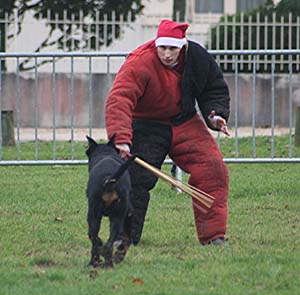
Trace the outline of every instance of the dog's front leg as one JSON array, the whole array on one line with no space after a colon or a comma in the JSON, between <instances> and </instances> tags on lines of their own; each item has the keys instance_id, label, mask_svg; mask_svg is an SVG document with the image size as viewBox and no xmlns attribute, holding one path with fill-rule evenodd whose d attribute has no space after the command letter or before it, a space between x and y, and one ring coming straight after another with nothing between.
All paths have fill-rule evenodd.
<instances>
[{"instance_id":1,"label":"dog's front leg","mask_svg":"<svg viewBox=\"0 0 300 295\"><path fill-rule=\"evenodd\" d=\"M97 238L90 239L92 243L91 258L89 265L96 267L100 266L100 250L103 244L101 239L99 237L95 237Z\"/></svg>"}]
</instances>

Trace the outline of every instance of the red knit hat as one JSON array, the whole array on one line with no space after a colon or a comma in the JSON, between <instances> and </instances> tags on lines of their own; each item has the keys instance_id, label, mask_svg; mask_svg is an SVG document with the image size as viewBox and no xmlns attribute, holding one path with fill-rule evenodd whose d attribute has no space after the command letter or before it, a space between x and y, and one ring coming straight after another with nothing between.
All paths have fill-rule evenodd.
<instances>
[{"instance_id":1,"label":"red knit hat","mask_svg":"<svg viewBox=\"0 0 300 295\"><path fill-rule=\"evenodd\" d=\"M159 26L156 39L155 42L156 47L161 46L172 46L176 47L181 48L187 43L186 35L185 33L189 25L187 24L180 24L170 20L164 19L166 20L162 20Z\"/></svg>"}]
</instances>

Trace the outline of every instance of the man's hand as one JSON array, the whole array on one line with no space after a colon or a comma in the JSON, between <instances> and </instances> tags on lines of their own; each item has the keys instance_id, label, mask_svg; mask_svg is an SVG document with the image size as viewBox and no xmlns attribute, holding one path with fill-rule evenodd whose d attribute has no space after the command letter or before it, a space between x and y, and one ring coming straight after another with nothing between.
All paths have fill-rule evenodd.
<instances>
[{"instance_id":1,"label":"man's hand","mask_svg":"<svg viewBox=\"0 0 300 295\"><path fill-rule=\"evenodd\" d=\"M130 148L128 144L117 144L115 145L118 150L119 148L120 153L119 154L122 159L126 159L130 157L131 156L130 152Z\"/></svg>"},{"instance_id":2,"label":"man's hand","mask_svg":"<svg viewBox=\"0 0 300 295\"><path fill-rule=\"evenodd\" d=\"M212 110L208 118L213 126L215 128L219 130L225 134L225 135L230 136L230 134L228 130L226 120L220 116L216 116L214 110Z\"/></svg>"}]
</instances>

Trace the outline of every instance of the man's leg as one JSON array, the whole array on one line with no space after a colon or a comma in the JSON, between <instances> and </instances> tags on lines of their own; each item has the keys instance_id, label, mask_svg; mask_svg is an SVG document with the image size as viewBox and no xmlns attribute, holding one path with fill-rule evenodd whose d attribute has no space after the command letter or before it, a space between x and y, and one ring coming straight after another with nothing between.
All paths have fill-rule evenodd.
<instances>
[{"instance_id":1,"label":"man's leg","mask_svg":"<svg viewBox=\"0 0 300 295\"><path fill-rule=\"evenodd\" d=\"M139 120L133 122L133 143L131 152L150 164L160 169L163 162L169 150L172 137L172 130L170 126L162 125L162 124ZM131 239L134 245L139 243L142 233L150 196L149 192L155 185L157 181L157 177L147 170L137 164L133 163L129 169L131 175L132 189L132 206Z\"/></svg>"},{"instance_id":2,"label":"man's leg","mask_svg":"<svg viewBox=\"0 0 300 295\"><path fill-rule=\"evenodd\" d=\"M179 126L173 127L173 139L170 152L170 156L179 167L190 174L189 184L194 186L215 197L214 205L204 215L198 208L204 206L198 201L193 198L193 207L196 227L199 240L201 244L206 244L218 238L224 237L226 232L227 216L228 175L228 171L218 147L214 139L209 132L204 122L197 116Z\"/></svg>"}]
</instances>

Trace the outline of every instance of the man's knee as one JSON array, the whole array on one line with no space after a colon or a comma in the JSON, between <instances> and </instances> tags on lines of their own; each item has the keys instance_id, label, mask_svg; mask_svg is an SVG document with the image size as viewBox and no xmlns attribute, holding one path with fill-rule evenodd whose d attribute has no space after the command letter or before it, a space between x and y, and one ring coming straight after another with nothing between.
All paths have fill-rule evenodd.
<instances>
[{"instance_id":1,"label":"man's knee","mask_svg":"<svg viewBox=\"0 0 300 295\"><path fill-rule=\"evenodd\" d=\"M144 188L140 186L136 187L133 187L132 190L132 197L131 199L133 208L147 208L148 206L149 201L150 197L149 192Z\"/></svg>"},{"instance_id":2,"label":"man's knee","mask_svg":"<svg viewBox=\"0 0 300 295\"><path fill-rule=\"evenodd\" d=\"M139 195L143 195L147 194L150 190L154 188L157 182L158 178L150 172L144 168L139 166L135 164L129 169L130 173L132 186L133 194L138 196Z\"/></svg>"}]
</instances>

